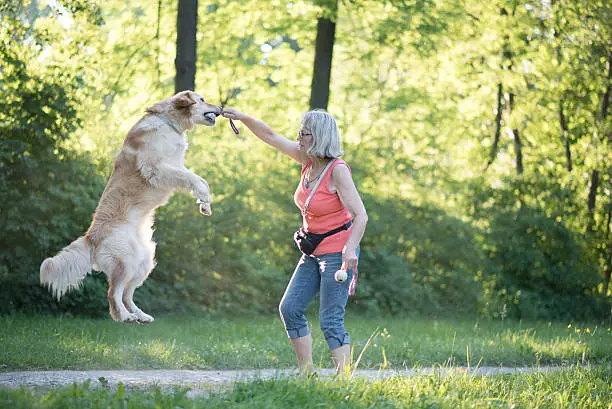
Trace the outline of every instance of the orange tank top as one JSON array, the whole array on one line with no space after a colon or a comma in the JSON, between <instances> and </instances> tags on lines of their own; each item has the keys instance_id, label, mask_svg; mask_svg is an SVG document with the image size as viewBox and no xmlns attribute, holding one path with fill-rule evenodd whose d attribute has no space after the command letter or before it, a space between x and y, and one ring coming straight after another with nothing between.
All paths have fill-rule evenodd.
<instances>
[{"instance_id":1,"label":"orange tank top","mask_svg":"<svg viewBox=\"0 0 612 409\"><path fill-rule=\"evenodd\" d=\"M294 200L303 215L303 227L305 231L319 234L325 233L343 225L352 220L349 210L345 208L337 194L330 191L329 187L331 179L332 172L335 166L342 164L350 168L346 162L340 159L336 160L322 177L322 179L309 204L306 215L303 211L305 203L315 184L313 182L308 190L305 186L305 175L306 171L311 164L311 160L302 167L300 182L294 195ZM343 230L326 238L318 245L313 254L318 255L342 251L350 235L352 227L347 230Z\"/></svg>"}]
</instances>

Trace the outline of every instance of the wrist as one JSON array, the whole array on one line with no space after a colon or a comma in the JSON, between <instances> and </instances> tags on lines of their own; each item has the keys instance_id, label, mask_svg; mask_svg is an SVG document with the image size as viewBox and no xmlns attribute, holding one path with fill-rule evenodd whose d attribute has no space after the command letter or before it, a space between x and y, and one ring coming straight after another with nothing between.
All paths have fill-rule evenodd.
<instances>
[{"instance_id":1,"label":"wrist","mask_svg":"<svg viewBox=\"0 0 612 409\"><path fill-rule=\"evenodd\" d=\"M356 253L356 246L348 245L348 244L344 246L343 253Z\"/></svg>"}]
</instances>

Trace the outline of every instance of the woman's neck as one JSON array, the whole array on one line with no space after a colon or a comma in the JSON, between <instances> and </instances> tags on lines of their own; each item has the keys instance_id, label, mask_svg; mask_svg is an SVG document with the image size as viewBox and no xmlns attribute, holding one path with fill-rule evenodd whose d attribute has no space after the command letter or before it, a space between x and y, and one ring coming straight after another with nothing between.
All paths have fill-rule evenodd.
<instances>
[{"instance_id":1,"label":"woman's neck","mask_svg":"<svg viewBox=\"0 0 612 409\"><path fill-rule=\"evenodd\" d=\"M311 167L314 169L320 169L322 168L328 163L329 159L327 158L312 157L311 159L312 161Z\"/></svg>"},{"instance_id":2,"label":"woman's neck","mask_svg":"<svg viewBox=\"0 0 612 409\"><path fill-rule=\"evenodd\" d=\"M329 160L328 158L311 157L311 163L308 170L304 175L305 179L305 187L308 189L318 180L323 176L323 171Z\"/></svg>"}]
</instances>

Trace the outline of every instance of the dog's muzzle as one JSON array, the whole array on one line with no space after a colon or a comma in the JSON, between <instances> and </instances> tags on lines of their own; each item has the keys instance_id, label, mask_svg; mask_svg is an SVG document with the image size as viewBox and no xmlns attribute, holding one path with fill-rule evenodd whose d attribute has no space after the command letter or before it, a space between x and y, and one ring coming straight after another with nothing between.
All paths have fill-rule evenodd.
<instances>
[{"instance_id":1,"label":"dog's muzzle","mask_svg":"<svg viewBox=\"0 0 612 409\"><path fill-rule=\"evenodd\" d=\"M211 124L215 124L216 120L216 117L220 115L219 113L213 112L208 112L204 114L204 116Z\"/></svg>"}]
</instances>

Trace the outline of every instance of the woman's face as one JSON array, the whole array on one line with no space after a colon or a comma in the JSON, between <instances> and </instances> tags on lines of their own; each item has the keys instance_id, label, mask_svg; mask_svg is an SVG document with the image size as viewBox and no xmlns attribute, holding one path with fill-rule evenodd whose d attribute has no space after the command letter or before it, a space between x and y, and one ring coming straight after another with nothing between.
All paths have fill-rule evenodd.
<instances>
[{"instance_id":1,"label":"woman's face","mask_svg":"<svg viewBox=\"0 0 612 409\"><path fill-rule=\"evenodd\" d=\"M313 141L313 137L311 131L306 128L302 126L299 131L298 134L297 138L298 144L298 150L303 151L308 151L308 150L312 145Z\"/></svg>"}]
</instances>

